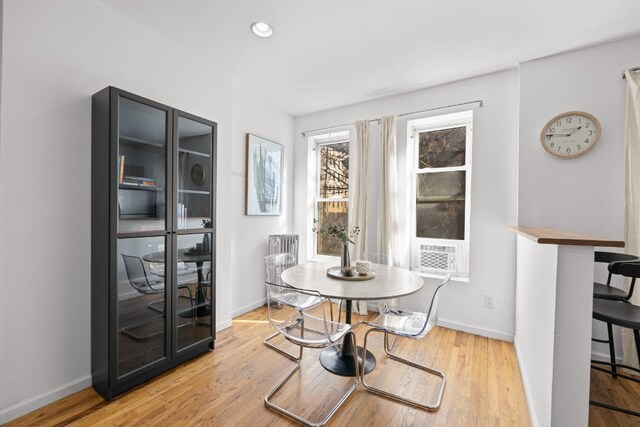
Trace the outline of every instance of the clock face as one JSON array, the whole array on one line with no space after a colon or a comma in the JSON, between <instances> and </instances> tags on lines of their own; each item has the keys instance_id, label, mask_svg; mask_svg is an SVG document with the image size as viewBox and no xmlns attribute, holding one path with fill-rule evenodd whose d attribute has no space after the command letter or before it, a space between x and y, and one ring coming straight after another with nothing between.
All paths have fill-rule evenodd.
<instances>
[{"instance_id":1,"label":"clock face","mask_svg":"<svg viewBox=\"0 0 640 427\"><path fill-rule=\"evenodd\" d=\"M199 186L203 185L205 181L205 176L206 176L204 167L200 164L196 164L192 167L191 172L191 179L193 183Z\"/></svg>"},{"instance_id":2,"label":"clock face","mask_svg":"<svg viewBox=\"0 0 640 427\"><path fill-rule=\"evenodd\" d=\"M545 126L542 131L540 138L542 147L549 154L561 158L572 158L580 156L591 150L597 143L601 134L601 127L599 122L593 115L583 112L574 111L561 114L551 119Z\"/></svg>"}]
</instances>

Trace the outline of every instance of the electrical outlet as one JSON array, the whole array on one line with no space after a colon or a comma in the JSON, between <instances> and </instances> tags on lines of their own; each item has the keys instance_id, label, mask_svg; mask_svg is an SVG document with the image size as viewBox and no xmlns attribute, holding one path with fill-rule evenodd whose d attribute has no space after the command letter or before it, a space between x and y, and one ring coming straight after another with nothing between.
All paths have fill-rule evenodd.
<instances>
[{"instance_id":1,"label":"electrical outlet","mask_svg":"<svg viewBox=\"0 0 640 427\"><path fill-rule=\"evenodd\" d=\"M486 308L494 308L494 298L492 295L486 294L485 293L485 297L484 304Z\"/></svg>"}]
</instances>

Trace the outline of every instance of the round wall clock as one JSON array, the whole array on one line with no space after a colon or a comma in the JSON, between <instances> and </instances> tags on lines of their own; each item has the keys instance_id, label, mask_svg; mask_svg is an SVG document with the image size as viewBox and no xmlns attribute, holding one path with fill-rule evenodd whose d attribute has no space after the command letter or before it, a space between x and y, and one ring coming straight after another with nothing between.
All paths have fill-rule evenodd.
<instances>
[{"instance_id":1,"label":"round wall clock","mask_svg":"<svg viewBox=\"0 0 640 427\"><path fill-rule=\"evenodd\" d=\"M192 167L191 172L191 179L194 184L198 186L200 186L204 184L206 176L206 173L204 168L202 164L196 164Z\"/></svg>"},{"instance_id":2,"label":"round wall clock","mask_svg":"<svg viewBox=\"0 0 640 427\"><path fill-rule=\"evenodd\" d=\"M561 158L574 158L582 155L588 152L596 145L600 138L601 132L601 126L598 120L592 115L586 112L574 111L558 114L548 122L543 129L540 137L540 141L543 149L550 155Z\"/></svg>"}]
</instances>

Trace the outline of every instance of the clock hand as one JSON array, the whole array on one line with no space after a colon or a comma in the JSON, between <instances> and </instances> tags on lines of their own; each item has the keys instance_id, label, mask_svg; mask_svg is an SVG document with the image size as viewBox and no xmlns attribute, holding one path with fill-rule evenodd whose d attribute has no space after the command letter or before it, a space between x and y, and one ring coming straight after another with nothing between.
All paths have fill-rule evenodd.
<instances>
[{"instance_id":1,"label":"clock hand","mask_svg":"<svg viewBox=\"0 0 640 427\"><path fill-rule=\"evenodd\" d=\"M572 135L578 131L583 127L581 126L580 126L576 128L569 134L566 136L570 136Z\"/></svg>"}]
</instances>

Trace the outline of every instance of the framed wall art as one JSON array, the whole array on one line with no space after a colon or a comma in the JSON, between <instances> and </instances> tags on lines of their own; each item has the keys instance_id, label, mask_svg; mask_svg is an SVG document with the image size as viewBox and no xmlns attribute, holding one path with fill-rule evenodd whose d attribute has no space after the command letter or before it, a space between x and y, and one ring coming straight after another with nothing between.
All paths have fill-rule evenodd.
<instances>
[{"instance_id":1,"label":"framed wall art","mask_svg":"<svg viewBox=\"0 0 640 427\"><path fill-rule=\"evenodd\" d=\"M252 134L247 134L246 193L245 215L260 215L265 216L282 214L282 194L283 180L284 146Z\"/></svg>"}]
</instances>

